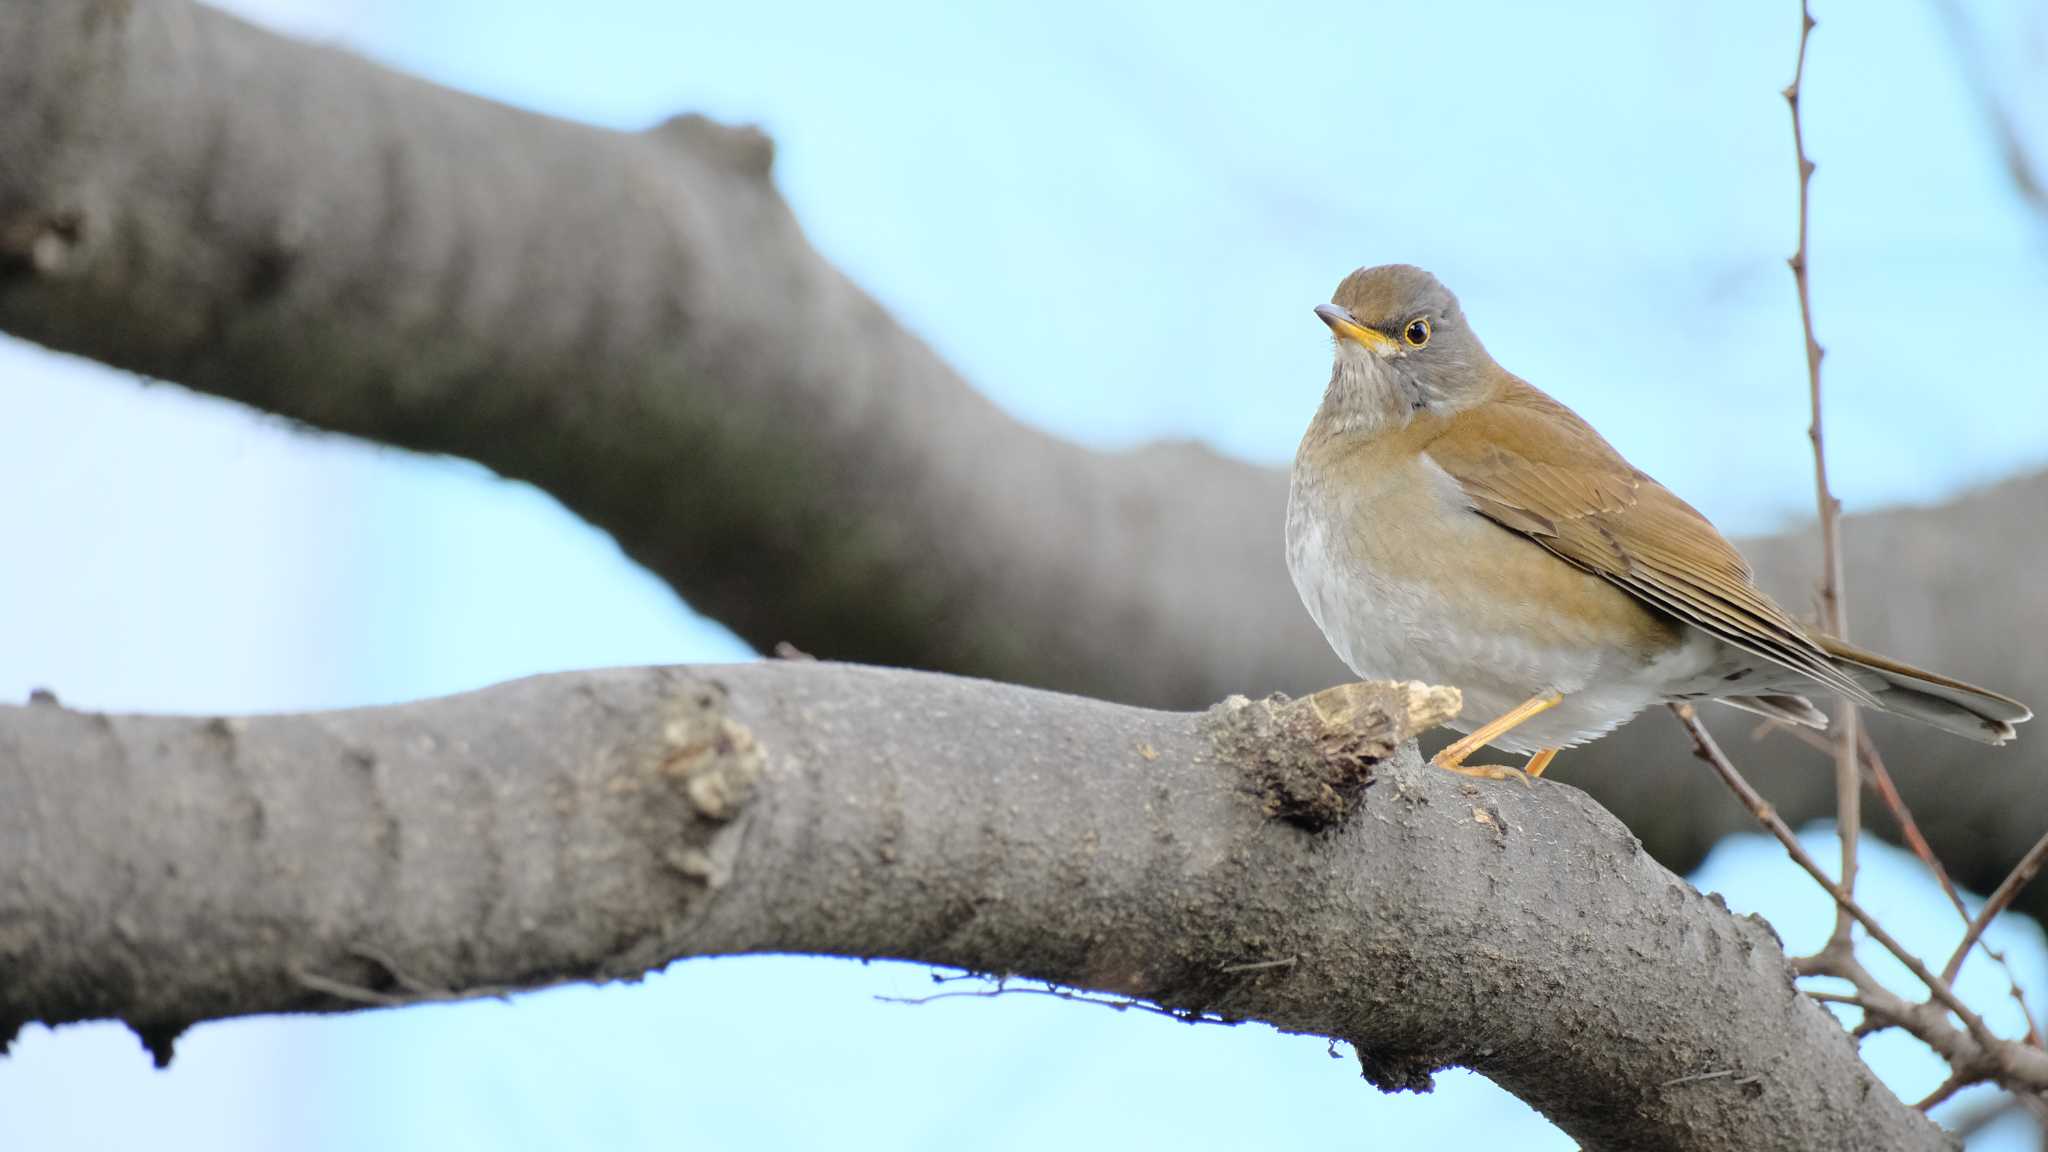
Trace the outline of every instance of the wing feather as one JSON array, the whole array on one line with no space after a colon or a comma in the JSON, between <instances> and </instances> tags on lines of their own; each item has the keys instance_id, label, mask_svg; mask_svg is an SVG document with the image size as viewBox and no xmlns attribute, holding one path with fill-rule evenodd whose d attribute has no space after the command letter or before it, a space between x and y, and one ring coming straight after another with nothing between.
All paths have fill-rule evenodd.
<instances>
[{"instance_id":1,"label":"wing feather","mask_svg":"<svg viewBox=\"0 0 2048 1152\"><path fill-rule=\"evenodd\" d=\"M1611 582L1648 603L1739 648L1819 682L1855 701L1874 703L1870 692L1843 672L1816 641L1754 584L1751 570L1731 544L1696 510L1630 464L1574 413L1526 383L1513 379L1496 402L1457 416L1424 449L1459 484L1477 512Z\"/></svg>"}]
</instances>

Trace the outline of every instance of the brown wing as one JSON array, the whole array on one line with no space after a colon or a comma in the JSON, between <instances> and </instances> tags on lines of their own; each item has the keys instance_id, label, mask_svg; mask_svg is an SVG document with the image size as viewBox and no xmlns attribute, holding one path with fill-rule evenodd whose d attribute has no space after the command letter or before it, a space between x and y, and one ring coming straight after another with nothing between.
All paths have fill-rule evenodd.
<instances>
[{"instance_id":1,"label":"brown wing","mask_svg":"<svg viewBox=\"0 0 2048 1152\"><path fill-rule=\"evenodd\" d=\"M1856 701L1871 704L1870 694L1844 674L1804 630L1755 586L1748 565L1704 516L1649 477L1635 469L1575 413L1529 385L1515 379L1495 402L1458 416L1424 451L1460 484L1477 512L1531 539L1563 558L1603 577L1642 600L1729 643L1813 679Z\"/></svg>"}]
</instances>

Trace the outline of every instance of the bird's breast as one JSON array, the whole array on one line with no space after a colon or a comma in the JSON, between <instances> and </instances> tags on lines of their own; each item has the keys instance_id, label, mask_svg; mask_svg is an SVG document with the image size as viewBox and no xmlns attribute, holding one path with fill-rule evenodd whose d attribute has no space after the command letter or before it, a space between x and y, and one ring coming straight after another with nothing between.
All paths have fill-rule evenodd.
<instances>
[{"instance_id":1,"label":"bird's breast","mask_svg":"<svg viewBox=\"0 0 2048 1152\"><path fill-rule=\"evenodd\" d=\"M1469 728L1535 695L1555 691L1573 697L1541 734L1552 744L1569 744L1605 731L1657 698L1649 670L1682 646L1682 630L1612 585L1474 512L1456 481L1421 453L1390 460L1368 448L1317 460L1306 448L1293 473L1287 522L1287 561L1304 604L1341 659L1363 678L1417 679L1458 686L1467 698L1458 727Z\"/></svg>"}]
</instances>

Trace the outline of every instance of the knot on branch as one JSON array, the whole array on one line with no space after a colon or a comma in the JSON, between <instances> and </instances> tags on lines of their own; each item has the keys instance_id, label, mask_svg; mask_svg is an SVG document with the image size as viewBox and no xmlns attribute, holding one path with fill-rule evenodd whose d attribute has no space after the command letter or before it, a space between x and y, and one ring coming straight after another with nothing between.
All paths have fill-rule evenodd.
<instances>
[{"instance_id":1,"label":"knot on branch","mask_svg":"<svg viewBox=\"0 0 2048 1152\"><path fill-rule=\"evenodd\" d=\"M754 125L726 125L699 114L691 113L671 117L652 129L650 134L656 139L679 149L707 156L719 165L764 181L771 175L775 152L774 140Z\"/></svg>"},{"instance_id":2,"label":"knot on branch","mask_svg":"<svg viewBox=\"0 0 2048 1152\"><path fill-rule=\"evenodd\" d=\"M663 777L680 783L691 806L700 817L720 824L733 820L750 797L765 758L751 731L725 713L723 691L708 685L671 716L663 728L663 756L658 770Z\"/></svg>"},{"instance_id":3,"label":"knot on branch","mask_svg":"<svg viewBox=\"0 0 2048 1152\"><path fill-rule=\"evenodd\" d=\"M0 220L0 275L32 275L46 277L58 275L69 262L74 249L82 242L84 230L83 214L75 210L58 210L46 212L27 212L8 220Z\"/></svg>"},{"instance_id":4,"label":"knot on branch","mask_svg":"<svg viewBox=\"0 0 2048 1152\"><path fill-rule=\"evenodd\" d=\"M1434 1091L1434 1073L1445 1066L1448 1061L1432 1059L1424 1055L1387 1049L1375 1051L1354 1040L1352 1046L1360 1067L1362 1078L1383 1093L1403 1092L1424 1093Z\"/></svg>"},{"instance_id":5,"label":"knot on branch","mask_svg":"<svg viewBox=\"0 0 2048 1152\"><path fill-rule=\"evenodd\" d=\"M719 889L729 880L739 839L735 832L767 760L752 731L729 714L727 689L717 681L683 677L664 708L651 759L638 759L636 770L613 779L609 788L636 807L636 826L644 830L650 848L670 870L696 889Z\"/></svg>"},{"instance_id":6,"label":"knot on branch","mask_svg":"<svg viewBox=\"0 0 2048 1152\"><path fill-rule=\"evenodd\" d=\"M1311 832L1341 824L1355 809L1373 778L1373 767L1419 733L1457 716L1463 704L1458 689L1407 682L1378 681L1342 684L1297 700L1277 693L1257 702L1233 695L1212 708L1202 722L1214 748L1246 772L1269 814Z\"/></svg>"}]
</instances>

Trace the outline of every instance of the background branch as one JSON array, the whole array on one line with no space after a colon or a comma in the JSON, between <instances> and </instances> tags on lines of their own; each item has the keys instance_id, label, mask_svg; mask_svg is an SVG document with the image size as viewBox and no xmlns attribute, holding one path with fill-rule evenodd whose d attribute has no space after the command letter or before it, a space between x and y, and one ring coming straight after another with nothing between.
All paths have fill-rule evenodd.
<instances>
[{"instance_id":1,"label":"background branch","mask_svg":"<svg viewBox=\"0 0 2048 1152\"><path fill-rule=\"evenodd\" d=\"M1407 736L1449 710L1441 695L1395 685L1351 686L1292 704L1231 700L1203 715L1151 712L979 681L802 661L719 668L557 675L400 707L247 719L108 717L42 703L0 712L0 1033L29 1021L125 1018L165 1057L177 1032L193 1021L257 1012L338 1010L575 979L626 978L681 956L787 951L904 959L1022 976L1350 1041L1379 1086L1421 1088L1446 1063L1472 1066L1536 1106L1589 1148L1944 1147L1944 1136L1876 1081L1832 1017L1797 993L1777 939L1760 920L1732 915L1650 860L1626 831L1576 788L1474 785L1424 768ZM1343 823L1315 833L1270 815L1278 809L1308 823L1327 793L1346 797Z\"/></svg>"},{"instance_id":2,"label":"background branch","mask_svg":"<svg viewBox=\"0 0 2048 1152\"><path fill-rule=\"evenodd\" d=\"M332 50L286 41L180 0L142 5L0 5L0 293L0 330L380 443L460 454L544 488L603 529L693 603L765 651L783 639L823 656L944 669L1160 706L1197 707L1231 692L1310 691L1346 678L1298 604L1277 545L1285 475L1183 444L1094 453L1016 423L983 399L810 249L769 180L766 139L689 119L637 136L564 123L444 90ZM2035 700L2048 684L2048 592L2037 510L2048 502L2048 477L2031 477L1929 509L1848 517L1843 563L1861 591L1851 626L1866 645ZM2048 741L1993 751L1871 717L1928 839L1960 883L1988 892L2041 832L2032 815L2048 809ZM1670 725L1653 721L1562 758L1554 771L1592 791L1668 865L1683 870L1751 819L1708 774L1677 769ZM1794 823L1835 809L1823 757L1775 737L1741 754L1769 800ZM1817 560L1809 533L1743 542L1766 587L1801 603ZM1708 714L1724 741L1740 740L1746 720ZM2030 887L2015 906L2038 914L2048 899Z\"/></svg>"},{"instance_id":3,"label":"background branch","mask_svg":"<svg viewBox=\"0 0 2048 1152\"><path fill-rule=\"evenodd\" d=\"M1845 584L1840 543L1840 502L1834 497L1828 478L1823 423L1821 367L1826 352L1816 339L1810 292L1809 246L1810 192L1815 165L1806 152L1801 105L1810 36L1816 24L1806 0L1801 0L1800 29L1794 78L1782 92L1789 108L1797 169L1798 209L1797 247L1789 262L1794 279L1802 324L1809 389L1810 422L1807 430L1813 454L1816 503L1822 548L1821 623L1824 630L1839 639L1848 639ZM1838 701L1830 733L1835 759L1836 821L1840 846L1840 883L1844 892L1854 894L1857 869L1857 848L1861 833L1861 777L1858 764L1858 713L1852 701ZM1849 903L1839 903L1828 948L1846 950L1852 947L1852 920Z\"/></svg>"},{"instance_id":4,"label":"background branch","mask_svg":"<svg viewBox=\"0 0 2048 1152\"><path fill-rule=\"evenodd\" d=\"M2016 121L2007 97L2000 90L1996 71L1990 64L1964 7L1958 0L1932 0L1932 5L1949 37L1960 65L1958 71L1967 82L1993 135L2014 189L2033 212L2048 217L2048 185L2026 136Z\"/></svg>"}]
</instances>

